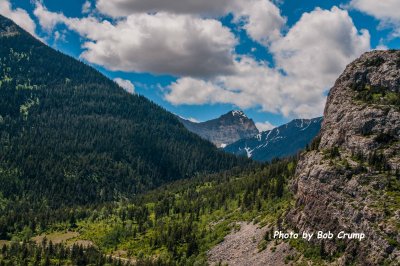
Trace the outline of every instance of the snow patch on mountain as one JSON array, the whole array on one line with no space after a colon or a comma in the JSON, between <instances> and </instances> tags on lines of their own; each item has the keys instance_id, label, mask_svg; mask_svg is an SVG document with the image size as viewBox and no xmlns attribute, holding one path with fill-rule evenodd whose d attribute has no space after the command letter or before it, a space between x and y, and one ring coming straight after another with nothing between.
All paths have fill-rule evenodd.
<instances>
[{"instance_id":1,"label":"snow patch on mountain","mask_svg":"<svg viewBox=\"0 0 400 266\"><path fill-rule=\"evenodd\" d=\"M304 149L307 144L316 136L320 129L322 121L322 118L316 118L314 119L296 119L287 124L260 133L254 136L254 137L242 139L225 147L226 151L239 155L245 156L260 161L267 161L277 157L283 157L296 154L299 150Z\"/></svg>"}]
</instances>

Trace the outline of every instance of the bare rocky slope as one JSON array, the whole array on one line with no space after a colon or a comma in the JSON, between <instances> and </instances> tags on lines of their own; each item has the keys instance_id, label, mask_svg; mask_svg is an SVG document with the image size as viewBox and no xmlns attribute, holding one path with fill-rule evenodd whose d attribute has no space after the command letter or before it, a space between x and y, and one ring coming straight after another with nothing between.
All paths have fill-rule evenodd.
<instances>
[{"instance_id":1,"label":"bare rocky slope","mask_svg":"<svg viewBox=\"0 0 400 266\"><path fill-rule=\"evenodd\" d=\"M400 261L400 180L399 172L400 166L400 51L374 51L365 54L348 66L336 82L329 94L324 114L324 119L321 131L310 150L302 155L299 161L292 186L297 205L285 216L288 226L299 231L330 231L335 234L341 231L350 232L362 232L366 234L366 240L327 240L322 243L316 239L314 244L320 245L327 254L337 258L335 262L341 265L397 265Z\"/></svg>"},{"instance_id":2,"label":"bare rocky slope","mask_svg":"<svg viewBox=\"0 0 400 266\"><path fill-rule=\"evenodd\" d=\"M252 119L248 118L243 111L239 110L233 110L215 119L203 122L198 123L192 122L182 118L179 118L182 123L188 130L213 143L219 148L223 148L228 145L240 139L252 137L258 134L259 132Z\"/></svg>"},{"instance_id":3,"label":"bare rocky slope","mask_svg":"<svg viewBox=\"0 0 400 266\"><path fill-rule=\"evenodd\" d=\"M237 224L241 228L238 230L233 232L225 237L224 241L220 243L208 252L208 263L211 265L247 266L263 266L267 265L280 266L289 265L285 258L288 256L293 256L296 252L288 243L282 242L278 244L273 242L269 243L268 247L260 251L259 244L263 238L268 229L267 226L261 227L257 224L242 222Z\"/></svg>"}]
</instances>

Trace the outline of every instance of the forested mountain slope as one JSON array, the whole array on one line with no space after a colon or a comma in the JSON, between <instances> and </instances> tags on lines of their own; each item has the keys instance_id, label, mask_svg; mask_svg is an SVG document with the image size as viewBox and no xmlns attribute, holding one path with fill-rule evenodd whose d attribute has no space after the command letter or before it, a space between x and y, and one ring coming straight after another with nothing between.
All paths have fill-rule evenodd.
<instances>
[{"instance_id":1,"label":"forested mountain slope","mask_svg":"<svg viewBox=\"0 0 400 266\"><path fill-rule=\"evenodd\" d=\"M211 144L185 129L175 116L141 96L128 94L116 84L92 68L72 58L50 48L27 33L10 20L0 16L0 201L3 208L13 201L25 201L32 204L44 201L44 205L54 206L103 202L131 196L146 189L154 187L166 182L192 176L198 172L212 172L230 168L243 162L231 155L224 154Z\"/></svg>"},{"instance_id":2,"label":"forested mountain slope","mask_svg":"<svg viewBox=\"0 0 400 266\"><path fill-rule=\"evenodd\" d=\"M275 222L291 204L291 197L286 185L296 167L296 160L293 158L262 165L258 164L247 167L235 168L221 173L197 176L193 178L176 181L130 199L78 208L65 211L44 226L26 227L12 234L13 241L2 241L10 246L0 253L0 264L12 262L19 266L34 263L41 265L48 259L52 261L51 265L93 265L76 262L84 260L97 265L116 265L106 264L100 254L107 254L108 258L122 259L123 265L207 265L208 251L223 240L226 235L239 229L238 221L254 221L263 225ZM80 242L93 248L80 248L81 252L74 252ZM40 245L20 245L24 241L34 241ZM63 249L68 251L61 254L59 244L62 239L65 244ZM264 240L260 244L260 250L266 248ZM49 247L49 241L53 241L53 248ZM43 243L44 235L47 240L47 245ZM264 234L259 237L264 239Z\"/></svg>"}]
</instances>

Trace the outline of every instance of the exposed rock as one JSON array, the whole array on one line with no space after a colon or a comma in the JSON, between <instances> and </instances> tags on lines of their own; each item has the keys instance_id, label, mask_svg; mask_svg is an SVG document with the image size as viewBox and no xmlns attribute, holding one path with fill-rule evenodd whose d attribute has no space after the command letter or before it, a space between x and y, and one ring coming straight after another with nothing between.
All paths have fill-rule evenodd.
<instances>
[{"instance_id":1,"label":"exposed rock","mask_svg":"<svg viewBox=\"0 0 400 266\"><path fill-rule=\"evenodd\" d=\"M188 130L210 141L220 148L224 148L225 146L243 138L247 138L252 137L259 133L258 129L255 125L253 120L248 118L242 111L238 110L234 110L227 113L216 119L204 122L198 123L192 122L186 119L180 118L181 121Z\"/></svg>"},{"instance_id":2,"label":"exposed rock","mask_svg":"<svg viewBox=\"0 0 400 266\"><path fill-rule=\"evenodd\" d=\"M366 233L366 240L345 240L343 251L337 241L325 241L323 246L327 254L340 254L339 264L380 265L385 262L394 265L400 261L399 240L400 223L399 218L399 191L392 187L398 185L400 179L396 170L400 168L399 159L400 114L398 101L400 94L400 51L375 51L364 54L361 58L350 64L336 82L330 92L324 114L324 120L320 134L320 142L317 149L303 154L296 169L296 177L292 185L296 200L296 207L290 211L286 217L288 224L300 231L330 231L336 233L340 231ZM319 244L315 239L315 244Z\"/></svg>"},{"instance_id":3,"label":"exposed rock","mask_svg":"<svg viewBox=\"0 0 400 266\"><path fill-rule=\"evenodd\" d=\"M258 224L242 222L237 224L240 225L240 230L233 232L225 237L224 241L216 246L208 252L208 262L212 265L217 265L218 263L222 263L222 265L237 266L254 266L275 265L273 266L290 265L284 262L287 256L295 254L295 250L286 243L285 242L281 242L275 246L274 242L270 242L267 248L261 251L258 249L258 245L267 230L267 227L260 228Z\"/></svg>"}]
</instances>

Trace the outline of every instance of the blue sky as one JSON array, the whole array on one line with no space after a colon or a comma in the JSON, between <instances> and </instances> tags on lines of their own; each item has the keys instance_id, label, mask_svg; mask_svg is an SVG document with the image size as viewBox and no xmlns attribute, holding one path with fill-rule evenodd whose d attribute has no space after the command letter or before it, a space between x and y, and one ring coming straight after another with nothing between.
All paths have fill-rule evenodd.
<instances>
[{"instance_id":1,"label":"blue sky","mask_svg":"<svg viewBox=\"0 0 400 266\"><path fill-rule=\"evenodd\" d=\"M60 1L0 0L0 13L13 19L19 24L54 48L80 59L93 66L110 78L114 79L127 89L143 95L172 112L184 117L204 121L216 117L233 109L242 109L264 129L287 122L295 117L308 118L321 115L328 90L347 64L364 52L374 49L395 49L400 47L400 1L392 0L306 1L290 0L286 1L250 0L161 0L90 0Z\"/></svg>"}]
</instances>

